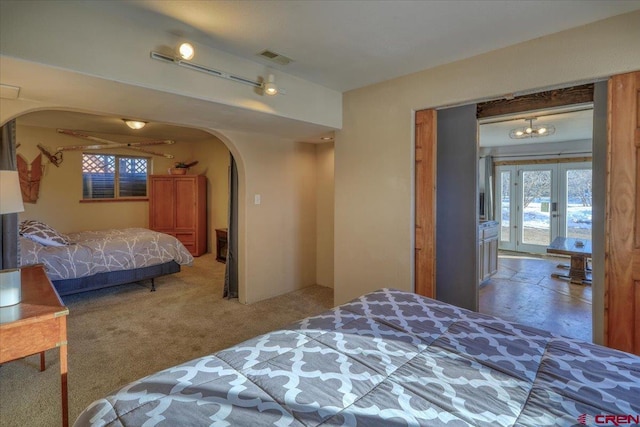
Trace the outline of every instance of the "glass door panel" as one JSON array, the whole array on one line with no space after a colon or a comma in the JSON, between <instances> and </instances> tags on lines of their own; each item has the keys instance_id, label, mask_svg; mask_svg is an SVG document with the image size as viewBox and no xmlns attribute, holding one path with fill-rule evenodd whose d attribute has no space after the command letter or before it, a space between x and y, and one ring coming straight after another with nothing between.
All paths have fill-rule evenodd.
<instances>
[{"instance_id":1,"label":"glass door panel","mask_svg":"<svg viewBox=\"0 0 640 427\"><path fill-rule=\"evenodd\" d=\"M516 218L515 214L516 210L515 205L515 182L516 170L514 166L498 166L496 169L496 178L495 199L494 204L495 220L499 222L499 249L515 251L516 247L515 228Z\"/></svg>"},{"instance_id":2,"label":"glass door panel","mask_svg":"<svg viewBox=\"0 0 640 427\"><path fill-rule=\"evenodd\" d=\"M551 207L552 175L551 170L523 170L522 173L522 235L521 244L527 244L548 246L551 241L551 224L550 211Z\"/></svg>"},{"instance_id":3,"label":"glass door panel","mask_svg":"<svg viewBox=\"0 0 640 427\"><path fill-rule=\"evenodd\" d=\"M589 164L583 165L583 168L576 168L575 164L564 165L562 175L565 179L564 193L561 198L565 202L566 214L562 216L565 218L561 227L566 237L592 240L592 170Z\"/></svg>"},{"instance_id":4,"label":"glass door panel","mask_svg":"<svg viewBox=\"0 0 640 427\"><path fill-rule=\"evenodd\" d=\"M500 213L500 240L503 242L507 242L511 241L511 171L504 171L500 173L501 196L500 199L501 206Z\"/></svg>"},{"instance_id":5,"label":"glass door panel","mask_svg":"<svg viewBox=\"0 0 640 427\"><path fill-rule=\"evenodd\" d=\"M496 189L495 212L501 213L495 217L500 224L500 236L499 249L536 253L545 253L548 246L555 237L560 236L587 239L591 239L592 181L591 162L575 162L577 163L505 165L496 167Z\"/></svg>"}]
</instances>

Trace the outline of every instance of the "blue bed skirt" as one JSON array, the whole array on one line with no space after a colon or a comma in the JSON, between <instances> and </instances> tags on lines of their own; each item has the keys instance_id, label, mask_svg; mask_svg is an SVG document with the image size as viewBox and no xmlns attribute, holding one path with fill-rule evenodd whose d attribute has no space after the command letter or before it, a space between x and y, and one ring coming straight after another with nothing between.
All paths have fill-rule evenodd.
<instances>
[{"instance_id":1,"label":"blue bed skirt","mask_svg":"<svg viewBox=\"0 0 640 427\"><path fill-rule=\"evenodd\" d=\"M99 273L91 276L69 279L53 281L52 282L60 296L95 290L107 287L125 284L154 278L178 272L180 271L180 265L174 261L171 261L166 263L137 269L118 271Z\"/></svg>"}]
</instances>

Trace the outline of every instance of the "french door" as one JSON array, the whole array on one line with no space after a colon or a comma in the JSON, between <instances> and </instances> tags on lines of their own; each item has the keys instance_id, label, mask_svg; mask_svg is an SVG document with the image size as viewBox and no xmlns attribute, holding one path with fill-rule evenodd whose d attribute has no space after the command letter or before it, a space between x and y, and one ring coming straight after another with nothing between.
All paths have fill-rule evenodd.
<instances>
[{"instance_id":1,"label":"french door","mask_svg":"<svg viewBox=\"0 0 640 427\"><path fill-rule=\"evenodd\" d=\"M495 211L500 227L499 249L543 254L553 239L558 236L591 239L592 174L590 162L576 162L572 163L558 163L497 166L496 171Z\"/></svg>"}]
</instances>

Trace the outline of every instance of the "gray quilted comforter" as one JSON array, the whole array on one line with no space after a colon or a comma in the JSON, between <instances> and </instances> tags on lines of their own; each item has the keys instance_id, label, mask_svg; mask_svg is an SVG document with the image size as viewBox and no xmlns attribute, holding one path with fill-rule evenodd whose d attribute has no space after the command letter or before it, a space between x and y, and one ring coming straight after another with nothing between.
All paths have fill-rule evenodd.
<instances>
[{"instance_id":1,"label":"gray quilted comforter","mask_svg":"<svg viewBox=\"0 0 640 427\"><path fill-rule=\"evenodd\" d=\"M640 416L640 357L479 314L406 292L383 289L316 316L218 352L157 373L132 383L104 398L93 402L76 420L75 426L253 426L262 425L295 426L339 425L354 426L531 426L595 424L606 415Z\"/></svg>"},{"instance_id":2,"label":"gray quilted comforter","mask_svg":"<svg viewBox=\"0 0 640 427\"><path fill-rule=\"evenodd\" d=\"M31 240L21 237L20 242L21 265L44 264L48 276L52 281L89 276L99 273L124 270L128 270L160 264L173 260L182 265L193 263L193 258L186 248L175 237L143 228L128 228L97 231L86 231L67 234L71 244L66 246L44 246Z\"/></svg>"}]
</instances>

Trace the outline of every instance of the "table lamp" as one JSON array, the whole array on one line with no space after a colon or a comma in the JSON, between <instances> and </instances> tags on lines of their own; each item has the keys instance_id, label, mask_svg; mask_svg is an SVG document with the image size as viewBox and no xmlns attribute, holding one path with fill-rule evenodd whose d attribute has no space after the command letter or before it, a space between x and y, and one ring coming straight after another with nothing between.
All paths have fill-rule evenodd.
<instances>
[{"instance_id":1,"label":"table lamp","mask_svg":"<svg viewBox=\"0 0 640 427\"><path fill-rule=\"evenodd\" d=\"M12 213L23 212L24 208L20 187L18 172L16 171L0 170L0 215ZM14 269L0 270L0 307L11 306L19 303L21 299L21 282L20 269Z\"/></svg>"}]
</instances>

